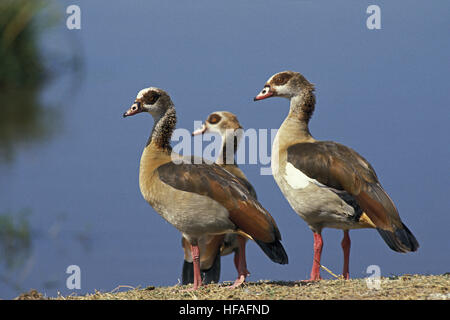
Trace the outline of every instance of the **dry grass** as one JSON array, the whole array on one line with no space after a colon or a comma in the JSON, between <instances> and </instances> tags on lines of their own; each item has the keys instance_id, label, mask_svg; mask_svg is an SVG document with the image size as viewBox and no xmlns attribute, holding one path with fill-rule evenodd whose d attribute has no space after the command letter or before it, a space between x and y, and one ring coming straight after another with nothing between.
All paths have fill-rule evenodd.
<instances>
[{"instance_id":1,"label":"dry grass","mask_svg":"<svg viewBox=\"0 0 450 320\"><path fill-rule=\"evenodd\" d=\"M83 296L70 295L65 297L60 296L55 299L104 300L190 300L275 300L331 299L335 300L362 299L379 299L408 300L443 299L450 300L450 273L442 275L429 276L419 275L405 275L386 278L381 278L380 289L369 289L365 279L339 280L323 280L319 282L308 283L300 282L284 282L262 281L246 283L243 287L231 290L227 287L231 284L214 284L205 286L194 292L182 291L189 286L157 287L151 286L144 288L131 288L127 286L120 286L111 292L97 292ZM22 294L19 298L39 299L44 297L36 292Z\"/></svg>"}]
</instances>

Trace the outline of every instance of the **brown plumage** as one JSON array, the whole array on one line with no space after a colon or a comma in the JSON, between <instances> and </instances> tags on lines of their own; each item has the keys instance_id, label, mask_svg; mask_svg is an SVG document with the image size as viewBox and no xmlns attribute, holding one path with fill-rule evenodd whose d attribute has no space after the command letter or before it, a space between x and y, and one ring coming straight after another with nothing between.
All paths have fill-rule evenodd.
<instances>
[{"instance_id":1,"label":"brown plumage","mask_svg":"<svg viewBox=\"0 0 450 320\"><path fill-rule=\"evenodd\" d=\"M205 121L201 128L193 132L193 135L204 134L205 132L218 133L221 138L221 151L216 160L217 164L235 176L243 186L247 189L254 199L257 199L256 191L235 162L234 157L238 147L241 136L239 130L242 128L236 116L230 112L224 111L217 111L210 114ZM246 278L250 273L247 269L245 250L245 246L247 238L234 233L229 233L224 236L220 235L201 239L200 243L204 245L202 251L211 253L207 256L203 255L200 264L203 275L204 282L218 282L220 277L220 271L221 263L220 256L222 256L234 253L234 263L239 275L235 283L236 286L244 282ZM185 260L183 266L182 283L193 283L193 266L190 260L190 247L184 244L188 242L183 237L183 245ZM213 255L216 259L212 259Z\"/></svg>"},{"instance_id":2,"label":"brown plumage","mask_svg":"<svg viewBox=\"0 0 450 320\"><path fill-rule=\"evenodd\" d=\"M272 154L272 169L275 179L286 198L294 209L308 224L315 234L315 250L313 268L310 281L320 279L319 269L322 246L321 230L326 227L344 229L344 239L342 243L345 260L343 273L345 278L349 277L348 260L350 245L349 230L359 228L376 228L390 248L399 252L415 251L420 245L406 226L402 223L395 205L383 189L373 168L369 162L352 149L332 141L317 141L311 136L308 125L315 107L314 87L301 74L286 70L271 77L255 100L278 96L290 99L291 103L289 113L279 130L275 139Z\"/></svg>"},{"instance_id":3,"label":"brown plumage","mask_svg":"<svg viewBox=\"0 0 450 320\"><path fill-rule=\"evenodd\" d=\"M249 236L247 237L266 242L272 242L281 239L279 231L270 215L248 191L246 187L233 175L216 164L176 164L171 161L160 166L156 170L162 182L178 190L194 193L211 198L219 203L228 210L230 220L236 225L236 229Z\"/></svg>"},{"instance_id":4,"label":"brown plumage","mask_svg":"<svg viewBox=\"0 0 450 320\"><path fill-rule=\"evenodd\" d=\"M139 185L144 199L166 220L179 230L190 244L194 269L194 289L201 285L199 240L210 235L219 235L233 232L242 234L254 239L267 255L274 261L282 264L287 263L287 256L280 242L281 238L277 227L270 215L249 192L241 182L226 170L217 165L194 164L191 158L184 157L172 152L169 142L176 123L175 108L168 94L163 90L156 88L148 88L140 91L135 102L129 110L124 113L124 117L147 111L153 116L155 123L147 145L141 157L139 176ZM254 219L253 223L249 223L246 219Z\"/></svg>"}]
</instances>

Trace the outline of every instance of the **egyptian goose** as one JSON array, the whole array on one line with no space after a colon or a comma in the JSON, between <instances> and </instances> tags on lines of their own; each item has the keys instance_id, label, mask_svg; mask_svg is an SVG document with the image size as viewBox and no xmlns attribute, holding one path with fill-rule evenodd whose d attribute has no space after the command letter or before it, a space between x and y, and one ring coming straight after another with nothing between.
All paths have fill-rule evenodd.
<instances>
[{"instance_id":1,"label":"egyptian goose","mask_svg":"<svg viewBox=\"0 0 450 320\"><path fill-rule=\"evenodd\" d=\"M122 115L126 117L145 112L150 113L154 120L154 125L140 161L139 178L139 186L144 199L167 221L180 231L189 242L194 266L194 291L201 285L199 239L205 236L223 234L234 232L254 240L272 261L285 265L288 261L287 255L280 241L281 236L275 222L271 216L250 193L246 187L233 175L216 164L209 164L176 154L171 150L170 141L176 122L176 114L174 104L166 92L157 88L151 87L141 90L138 94L133 105ZM242 264L239 269L240 274L245 274Z\"/></svg>"},{"instance_id":2,"label":"egyptian goose","mask_svg":"<svg viewBox=\"0 0 450 320\"><path fill-rule=\"evenodd\" d=\"M272 76L254 100L260 100L272 97L281 97L290 99L290 111L277 133L272 147L271 166L274 178L282 192L296 213L304 219L314 234L314 257L310 280L320 280L320 260L323 244L321 232L324 227L341 229L345 232L341 243L344 255L343 278L349 279L350 229L365 228L376 228L380 235L391 249L398 252L416 251L419 245L415 237L402 222L394 204L382 187L373 168L369 162L352 149L336 142L315 140L310 133L308 124L315 107L314 86L299 73L285 70Z\"/></svg>"},{"instance_id":3,"label":"egyptian goose","mask_svg":"<svg viewBox=\"0 0 450 320\"><path fill-rule=\"evenodd\" d=\"M216 160L215 163L228 171L244 184L252 196L257 199L255 190L235 162L235 155L241 136L239 129L243 129L242 128L236 116L230 112L224 111L217 111L210 114L200 128L192 133L193 136L203 134L207 132L216 133L221 136L221 146L219 155ZM238 286L244 282L246 277L249 273L246 267L246 263L245 252L239 251L239 241L243 242L242 246L245 250L245 244L247 239L234 233L229 233L225 235L210 236L199 240L200 247L203 253L200 262L200 267L202 271L203 283L218 282L220 277L220 256L224 256L234 252L234 263L239 274L239 266L242 262L244 274L240 275L232 286ZM187 284L193 282L193 266L191 256L190 247L187 240L183 236L182 241L185 257L183 266L182 283Z\"/></svg>"}]
</instances>

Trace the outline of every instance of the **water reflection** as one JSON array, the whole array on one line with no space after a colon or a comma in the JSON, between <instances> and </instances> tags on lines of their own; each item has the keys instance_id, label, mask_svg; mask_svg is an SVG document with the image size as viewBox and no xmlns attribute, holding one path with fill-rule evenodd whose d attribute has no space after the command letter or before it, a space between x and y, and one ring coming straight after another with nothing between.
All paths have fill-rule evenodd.
<instances>
[{"instance_id":1,"label":"water reflection","mask_svg":"<svg viewBox=\"0 0 450 320\"><path fill-rule=\"evenodd\" d=\"M49 3L43 0L29 1L24 0L12 1L7 0L0 2L0 107L0 162L11 162L17 152L18 147L24 144L31 144L49 138L51 134L51 127L48 117L55 114L44 109L39 99L39 94L48 78L48 74L38 43L40 34L49 26L48 22L43 23L43 17L37 18L47 7Z\"/></svg>"},{"instance_id":2,"label":"water reflection","mask_svg":"<svg viewBox=\"0 0 450 320\"><path fill-rule=\"evenodd\" d=\"M14 162L20 152L33 145L45 142L54 137L60 123L61 114L56 108L42 101L42 93L51 81L62 75L71 74L75 77L81 75L72 71L80 69L80 57L75 54L66 54L51 52L43 53L40 45L41 35L61 19L60 15L65 11L60 10L55 2L46 0L1 0L0 5L0 183L0 194L4 196L8 191L8 184L5 180L5 172L14 166ZM27 209L12 212L0 202L0 288L6 285L18 293L30 288L22 288L22 284L33 268L36 261L33 250L33 244L38 240L52 243L53 248L63 251L67 248L58 248L63 221L57 218L48 230L38 230L30 224L31 210ZM73 235L70 243L65 242L64 246L72 246L78 241L84 249L89 250L91 246L90 233L82 231ZM40 275L44 288L53 288L59 284L56 275ZM33 215L52 214L44 212L33 212ZM73 93L75 88L70 88L69 92ZM4 298L3 290L0 297Z\"/></svg>"},{"instance_id":3,"label":"water reflection","mask_svg":"<svg viewBox=\"0 0 450 320\"><path fill-rule=\"evenodd\" d=\"M10 162L14 160L15 155L21 147L43 141L50 138L54 130L52 125L55 121L58 114L55 110L50 110L42 105L39 100L39 96L40 88L36 86L32 88L8 89L0 91L1 110L0 125L0 162Z\"/></svg>"},{"instance_id":4,"label":"water reflection","mask_svg":"<svg viewBox=\"0 0 450 320\"><path fill-rule=\"evenodd\" d=\"M18 279L23 278L19 275L26 271L26 262L29 261L31 254L31 230L28 220L29 210L24 210L16 213L4 213L0 215L0 265L4 271L0 276L0 281L5 284L16 289L20 289L20 285Z\"/></svg>"}]
</instances>

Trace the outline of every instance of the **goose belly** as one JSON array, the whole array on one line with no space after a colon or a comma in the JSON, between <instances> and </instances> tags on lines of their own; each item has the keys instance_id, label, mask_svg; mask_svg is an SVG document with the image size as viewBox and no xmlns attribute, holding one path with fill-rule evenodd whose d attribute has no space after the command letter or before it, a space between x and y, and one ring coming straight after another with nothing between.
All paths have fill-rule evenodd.
<instances>
[{"instance_id":1,"label":"goose belly","mask_svg":"<svg viewBox=\"0 0 450 320\"><path fill-rule=\"evenodd\" d=\"M228 219L229 215L227 210L217 202L207 197L193 193L179 190L165 184L158 179L148 188L141 187L141 191L144 198L155 210L159 214L167 221L181 232L191 237L199 237L208 234L220 234L234 231L235 227L233 223Z\"/></svg>"},{"instance_id":2,"label":"goose belly","mask_svg":"<svg viewBox=\"0 0 450 320\"><path fill-rule=\"evenodd\" d=\"M325 227L343 229L351 229L359 227L357 222L352 219L355 213L353 208L344 201L333 191L328 188L317 183L315 180L308 177L301 172L296 173L289 169L289 164L286 170L281 174L275 175L275 179L281 191L295 212L313 229L318 230Z\"/></svg>"}]
</instances>

